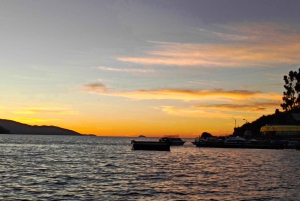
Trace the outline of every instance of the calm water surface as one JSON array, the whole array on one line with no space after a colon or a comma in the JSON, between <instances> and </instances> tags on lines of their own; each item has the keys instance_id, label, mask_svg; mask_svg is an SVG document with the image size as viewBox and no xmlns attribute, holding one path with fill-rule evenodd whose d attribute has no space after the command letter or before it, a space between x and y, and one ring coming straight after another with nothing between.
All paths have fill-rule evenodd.
<instances>
[{"instance_id":1,"label":"calm water surface","mask_svg":"<svg viewBox=\"0 0 300 201\"><path fill-rule=\"evenodd\" d=\"M133 151L130 144L131 138L115 138L71 136L50 136L0 135L0 177L0 200L7 200L223 200L300 200L300 151L292 150L261 150L197 148L191 144L191 138L183 147L171 147L171 152L147 151Z\"/></svg>"}]
</instances>

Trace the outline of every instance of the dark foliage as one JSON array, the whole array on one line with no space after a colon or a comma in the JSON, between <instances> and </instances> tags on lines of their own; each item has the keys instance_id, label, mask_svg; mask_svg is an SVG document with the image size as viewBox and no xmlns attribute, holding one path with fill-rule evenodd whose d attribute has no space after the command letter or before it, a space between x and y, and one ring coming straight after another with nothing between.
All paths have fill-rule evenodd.
<instances>
[{"instance_id":1,"label":"dark foliage","mask_svg":"<svg viewBox=\"0 0 300 201\"><path fill-rule=\"evenodd\" d=\"M283 102L281 105L282 109L286 111L290 111L294 109L299 109L300 107L300 67L297 73L297 71L290 71L288 75L284 75L283 79L285 83L284 87L286 91L283 92L283 99L282 97Z\"/></svg>"},{"instance_id":2,"label":"dark foliage","mask_svg":"<svg viewBox=\"0 0 300 201\"><path fill-rule=\"evenodd\" d=\"M204 138L205 139L209 137L213 137L211 136L213 135L207 132L203 132L201 136L201 138Z\"/></svg>"}]
</instances>

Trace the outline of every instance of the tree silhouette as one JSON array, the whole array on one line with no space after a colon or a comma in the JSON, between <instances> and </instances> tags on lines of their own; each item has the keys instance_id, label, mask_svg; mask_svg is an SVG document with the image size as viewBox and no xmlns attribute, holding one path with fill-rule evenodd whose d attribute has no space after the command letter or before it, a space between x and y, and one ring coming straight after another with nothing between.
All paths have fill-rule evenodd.
<instances>
[{"instance_id":1,"label":"tree silhouette","mask_svg":"<svg viewBox=\"0 0 300 201\"><path fill-rule=\"evenodd\" d=\"M211 136L213 135L207 132L203 132L201 136L201 138L204 138L205 139L209 137L213 137Z\"/></svg>"},{"instance_id":2,"label":"tree silhouette","mask_svg":"<svg viewBox=\"0 0 300 201\"><path fill-rule=\"evenodd\" d=\"M281 105L282 109L286 111L288 111L300 108L300 67L297 73L297 71L290 71L288 75L284 75L283 79L285 83L284 87L286 91L283 92L283 99L282 97L283 102Z\"/></svg>"}]
</instances>

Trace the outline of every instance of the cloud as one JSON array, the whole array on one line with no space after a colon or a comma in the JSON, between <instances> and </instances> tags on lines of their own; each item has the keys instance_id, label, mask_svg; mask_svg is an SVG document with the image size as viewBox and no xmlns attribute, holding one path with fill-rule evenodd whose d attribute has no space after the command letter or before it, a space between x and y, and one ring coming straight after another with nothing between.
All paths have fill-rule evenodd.
<instances>
[{"instance_id":1,"label":"cloud","mask_svg":"<svg viewBox=\"0 0 300 201\"><path fill-rule=\"evenodd\" d=\"M192 108L177 108L173 106L163 106L162 109L162 111L171 115L184 116L200 117L207 113L203 110ZM214 114L210 113L208 114L212 115ZM222 115L223 117L225 116L223 115Z\"/></svg>"},{"instance_id":2,"label":"cloud","mask_svg":"<svg viewBox=\"0 0 300 201\"><path fill-rule=\"evenodd\" d=\"M164 106L160 109L164 112L170 115L180 116L189 117L194 117L201 118L205 117L206 119L210 118L214 119L215 118L231 118L232 116L232 114L227 112L216 110L211 110L206 108L188 107L180 107L168 106Z\"/></svg>"},{"instance_id":3,"label":"cloud","mask_svg":"<svg viewBox=\"0 0 300 201\"><path fill-rule=\"evenodd\" d=\"M262 115L266 112L276 111L274 110L280 106L280 102L276 101L258 102L252 102L250 101L243 104L229 104L231 103L223 104L213 104L201 105L185 107L163 106L160 109L164 112L170 115L182 116L197 117L201 117L205 116L205 118L232 118L233 113L236 118L245 118L246 115L248 119L249 118L257 118L257 115Z\"/></svg>"},{"instance_id":4,"label":"cloud","mask_svg":"<svg viewBox=\"0 0 300 201\"><path fill-rule=\"evenodd\" d=\"M73 110L69 110L64 108L56 108L50 107L52 108L40 107L28 107L26 108L18 109L13 112L13 113L18 114L61 114L61 115L65 114L69 115L78 114L78 112Z\"/></svg>"},{"instance_id":5,"label":"cloud","mask_svg":"<svg viewBox=\"0 0 300 201\"><path fill-rule=\"evenodd\" d=\"M31 125L36 123L38 124L46 122L47 123L54 121L60 121L60 119L46 118L37 118L21 117L13 117L8 119L13 120L15 121L24 123L29 124Z\"/></svg>"},{"instance_id":6,"label":"cloud","mask_svg":"<svg viewBox=\"0 0 300 201\"><path fill-rule=\"evenodd\" d=\"M97 69L105 71L121 72L136 73L151 73L156 72L152 69L141 69L127 68L123 69L125 68L119 69L121 68L115 68L100 66L102 67L98 67Z\"/></svg>"},{"instance_id":7,"label":"cloud","mask_svg":"<svg viewBox=\"0 0 300 201\"><path fill-rule=\"evenodd\" d=\"M95 94L96 93L103 95L127 98L133 100L175 100L183 102L188 106L181 107L167 106L155 107L168 114L173 115L196 117L202 117L213 118L217 117L222 118L231 118L233 113L235 113L235 117L239 116L242 118L250 118L254 118L253 114L260 115L266 112L271 112L280 107L282 96L281 94L271 92L269 93L265 93L257 91L243 90L225 90L221 89L207 90L194 90L172 89L143 90L131 91L108 91L98 90L97 87L91 87L87 92L91 93L93 89Z\"/></svg>"},{"instance_id":8,"label":"cloud","mask_svg":"<svg viewBox=\"0 0 300 201\"><path fill-rule=\"evenodd\" d=\"M263 87L271 87L275 86L278 87L282 87L282 83L272 83L268 84L260 84L258 85L262 88ZM253 88L257 88L257 86L253 85L241 85L242 88L248 89ZM270 80L275 80L275 78L273 79L272 76L274 77L276 76L272 75L270 75L266 74L266 75L268 78ZM275 77L277 78L279 77L277 76ZM284 76L283 74L282 77Z\"/></svg>"},{"instance_id":9,"label":"cloud","mask_svg":"<svg viewBox=\"0 0 300 201\"><path fill-rule=\"evenodd\" d=\"M270 108L279 107L280 103L280 101L268 101L266 102L249 102L246 104L217 104L205 105L201 105L195 106L195 107L203 109L209 109L218 110L229 111L229 110L233 111L237 110L236 111L244 110L242 111L250 111L254 112L257 111L261 111L266 110Z\"/></svg>"},{"instance_id":10,"label":"cloud","mask_svg":"<svg viewBox=\"0 0 300 201\"><path fill-rule=\"evenodd\" d=\"M257 119L257 115L258 116L265 114L262 112L266 112L265 110L261 111L254 111L256 112L251 111L241 110L242 108L234 110L223 110L211 108L207 108L191 107L180 107L168 106L164 106L160 108L162 109L161 110L167 114L176 116L189 117L203 118L204 117L207 119L215 119L217 118L230 119L234 116L235 118L244 119L245 117L248 119Z\"/></svg>"},{"instance_id":11,"label":"cloud","mask_svg":"<svg viewBox=\"0 0 300 201\"><path fill-rule=\"evenodd\" d=\"M300 31L288 26L270 24L259 24L251 23L253 24L229 26L224 26L222 28L235 33L210 32L215 36L224 41L223 42L214 44L194 44L172 43L155 43L154 49L148 52L146 56L142 57L121 57L117 58L118 61L147 65L179 66L182 67L233 67L262 66L271 66L279 64L295 64L300 62ZM228 44L228 40L234 41Z\"/></svg>"},{"instance_id":12,"label":"cloud","mask_svg":"<svg viewBox=\"0 0 300 201\"><path fill-rule=\"evenodd\" d=\"M267 100L271 99L272 100L279 100L283 97L281 95L274 93L263 93L252 91L242 90L238 90L226 91L221 89L209 90L185 90L165 89L160 90L142 90L130 92L114 92L107 94L110 95L119 96L139 100L145 100L149 99L156 100L170 100L193 101L199 101L203 102L208 101L217 101L221 102L244 101L245 99L250 100L264 99Z\"/></svg>"},{"instance_id":13,"label":"cloud","mask_svg":"<svg viewBox=\"0 0 300 201\"><path fill-rule=\"evenodd\" d=\"M90 84L85 84L84 87L86 90L85 92L101 93L107 92L106 91L107 87L105 87L107 86L101 83L88 83Z\"/></svg>"},{"instance_id":14,"label":"cloud","mask_svg":"<svg viewBox=\"0 0 300 201\"><path fill-rule=\"evenodd\" d=\"M88 89L83 92L96 93L109 96L117 96L131 99L136 100L169 100L192 101L196 101L203 102L207 101L230 102L240 102L252 100L274 100L278 101L282 99L282 95L275 93L262 93L258 91L240 90L225 90L221 89L207 90L194 90L172 89L166 89L148 90L126 91L106 91L105 85L101 83L88 84L83 86Z\"/></svg>"},{"instance_id":15,"label":"cloud","mask_svg":"<svg viewBox=\"0 0 300 201\"><path fill-rule=\"evenodd\" d=\"M236 33L237 36L242 36L246 38L247 38L247 42L270 43L274 43L278 44L298 42L300 40L298 40L300 36L299 29L296 28L289 25L270 23L249 23L245 24L238 24L224 25L219 25L226 30ZM221 34L219 36L224 39L226 38L226 34L224 34L224 38Z\"/></svg>"}]
</instances>

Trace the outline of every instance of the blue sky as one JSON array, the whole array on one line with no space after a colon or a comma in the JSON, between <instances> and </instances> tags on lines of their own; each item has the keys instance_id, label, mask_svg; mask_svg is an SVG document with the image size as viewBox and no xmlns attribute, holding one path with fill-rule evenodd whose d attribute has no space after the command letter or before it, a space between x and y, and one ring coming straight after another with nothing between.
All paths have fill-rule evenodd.
<instances>
[{"instance_id":1,"label":"blue sky","mask_svg":"<svg viewBox=\"0 0 300 201\"><path fill-rule=\"evenodd\" d=\"M93 133L99 135L114 135L129 136L143 134L149 135L178 134L184 136L196 136L206 131L217 135L232 133L235 118L238 126L244 124L246 119L250 122L265 114L270 114L279 109L283 90L283 75L299 68L300 57L299 1L262 0L258 1L230 0L226 1L216 0L161 0L130 1L125 0L77 1L23 1L5 0L0 3L1 44L0 49L0 88L1 92L0 109L1 118L16 120L24 123L42 125L55 125L75 130L82 133Z\"/></svg>"}]
</instances>

